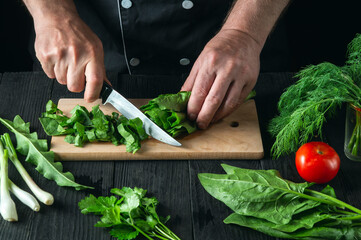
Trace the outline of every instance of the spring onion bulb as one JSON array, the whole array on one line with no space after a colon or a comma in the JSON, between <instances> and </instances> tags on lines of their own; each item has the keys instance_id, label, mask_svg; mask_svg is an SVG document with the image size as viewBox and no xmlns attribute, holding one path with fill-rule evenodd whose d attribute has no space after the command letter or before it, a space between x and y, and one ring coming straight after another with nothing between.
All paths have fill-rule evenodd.
<instances>
[{"instance_id":1,"label":"spring onion bulb","mask_svg":"<svg viewBox=\"0 0 361 240\"><path fill-rule=\"evenodd\" d=\"M38 199L40 201L47 205L52 205L54 201L53 195L41 189L33 180L21 163L18 158L14 147L11 141L10 135L6 132L1 138L1 139L5 144L7 150L8 150L10 159L13 163L23 179L33 193Z\"/></svg>"},{"instance_id":2,"label":"spring onion bulb","mask_svg":"<svg viewBox=\"0 0 361 240\"><path fill-rule=\"evenodd\" d=\"M29 193L25 191L20 188L9 179L9 189L21 202L29 207L36 212L40 210L40 206L38 202L34 196Z\"/></svg>"},{"instance_id":3,"label":"spring onion bulb","mask_svg":"<svg viewBox=\"0 0 361 240\"><path fill-rule=\"evenodd\" d=\"M0 190L0 212L3 218L8 221L12 222L14 221L18 221L18 217L15 204L11 198L10 195L8 185L9 187L8 176L8 153L7 149L4 149L2 144L0 141L0 168L1 166L0 173L1 177Z\"/></svg>"}]
</instances>

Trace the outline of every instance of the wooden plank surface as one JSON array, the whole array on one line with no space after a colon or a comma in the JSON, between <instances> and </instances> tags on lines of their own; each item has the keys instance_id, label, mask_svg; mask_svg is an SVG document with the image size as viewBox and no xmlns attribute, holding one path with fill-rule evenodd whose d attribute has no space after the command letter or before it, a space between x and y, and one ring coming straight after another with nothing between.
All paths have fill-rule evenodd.
<instances>
[{"instance_id":1,"label":"wooden plank surface","mask_svg":"<svg viewBox=\"0 0 361 240\"><path fill-rule=\"evenodd\" d=\"M125 151L125 145L116 146L108 142L91 143L85 144L83 148L76 147L64 141L65 136L53 136L51 142L51 149L59 159L72 161L75 160L147 160L152 159L156 160L169 159L259 159L263 157L263 149L258 120L256 106L254 100L249 100L232 114L220 122L212 125L206 130L200 130L188 136L178 139L182 146L176 147L168 145L151 138L143 141L141 149L137 153L132 154ZM86 107L89 111L94 106L99 104L101 109L104 113L109 115L116 110L109 104L103 106L100 100L93 103L87 103L82 99L59 99L58 108L62 110L64 114L70 116L69 112L78 104ZM150 99L129 99L138 107L147 103ZM233 126L234 122L238 125Z\"/></svg>"},{"instance_id":2,"label":"wooden plank surface","mask_svg":"<svg viewBox=\"0 0 361 240\"><path fill-rule=\"evenodd\" d=\"M19 223L8 223L0 218L0 239L13 240L48 240L78 239L101 240L113 240L106 229L93 227L99 218L98 216L81 214L77 205L80 200L91 193L97 196L108 196L111 188L127 186L132 187L136 186L148 189L150 196L155 196L160 200L159 211L161 216L170 215L172 219L166 224L184 240L200 240L249 239L272 240L278 239L250 229L223 223L223 219L231 213L227 206L211 197L200 184L197 175L205 172L222 174L221 163L226 163L234 166L253 169L277 169L285 178L297 182L304 182L298 174L294 164L294 155L283 156L275 161L268 156L273 140L267 131L269 121L277 112L276 104L282 91L294 81L291 73L271 73L260 75L256 87L257 95L255 99L264 149L264 157L260 160L229 160L225 159L211 160L157 160L121 161L63 161L64 171L72 171L77 182L95 187L95 190L77 191L71 188L60 187L40 175L31 164L24 162L24 166L39 186L54 195L55 203L51 206L41 205L41 211L36 213L14 198L19 216ZM38 119L48 99L52 99L55 103L61 98L81 98L83 93L72 93L54 80L49 79L42 73L5 73L0 83L0 117L11 119L18 114L31 123L31 130L38 132L40 138L48 138L43 131ZM324 139L339 153L341 160L340 170L336 178L329 183L335 190L338 197L358 208L361 208L361 184L360 163L348 160L343 152L344 113L342 108L337 117L327 122L325 126ZM114 74L108 76L113 85L128 97L152 97L153 91L155 95L168 92L167 79L162 78L159 83L155 77L151 79ZM9 162L9 177L24 190L29 190L13 166ZM138 90L144 83L152 94L146 95L146 89ZM0 124L1 134L7 130ZM313 187L322 188L324 184ZM173 85L170 80L168 86Z\"/></svg>"}]
</instances>

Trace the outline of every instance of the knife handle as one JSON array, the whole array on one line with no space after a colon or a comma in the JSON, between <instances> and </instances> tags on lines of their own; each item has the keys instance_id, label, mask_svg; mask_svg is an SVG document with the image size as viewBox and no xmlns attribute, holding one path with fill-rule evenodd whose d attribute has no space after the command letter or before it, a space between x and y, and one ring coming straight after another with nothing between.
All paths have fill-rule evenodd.
<instances>
[{"instance_id":1,"label":"knife handle","mask_svg":"<svg viewBox=\"0 0 361 240\"><path fill-rule=\"evenodd\" d=\"M103 84L100 94L100 95L102 99L102 103L104 104L112 91L113 91L113 89L108 83L104 81Z\"/></svg>"}]
</instances>

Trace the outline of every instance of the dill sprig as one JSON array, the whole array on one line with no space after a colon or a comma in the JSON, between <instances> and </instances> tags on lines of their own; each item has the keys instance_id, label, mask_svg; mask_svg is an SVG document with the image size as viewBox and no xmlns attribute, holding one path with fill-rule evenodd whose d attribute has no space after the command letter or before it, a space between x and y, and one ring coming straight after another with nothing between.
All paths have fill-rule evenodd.
<instances>
[{"instance_id":1,"label":"dill sprig","mask_svg":"<svg viewBox=\"0 0 361 240\"><path fill-rule=\"evenodd\" d=\"M355 64L359 64L361 61L361 34L356 34L356 37L348 44L347 49L347 54L348 60L347 58L346 64L351 65Z\"/></svg>"},{"instance_id":2,"label":"dill sprig","mask_svg":"<svg viewBox=\"0 0 361 240\"><path fill-rule=\"evenodd\" d=\"M345 66L340 67L328 62L307 66L294 76L299 80L294 84L287 88L285 92L281 95L278 105L279 115L272 119L269 126L269 131L275 138L275 142L271 150L272 156L277 158L284 154L289 154L296 151L303 144L309 141L315 135L322 137L322 127L327 118L336 114L338 108L344 103L350 103L357 107L361 108L361 90L360 86L361 78L361 36L359 33L354 40L348 46L348 59Z\"/></svg>"},{"instance_id":3,"label":"dill sprig","mask_svg":"<svg viewBox=\"0 0 361 240\"><path fill-rule=\"evenodd\" d=\"M355 82L358 86L361 86L361 34L357 34L355 38L348 44L347 51L347 59L346 64L344 68Z\"/></svg>"}]
</instances>

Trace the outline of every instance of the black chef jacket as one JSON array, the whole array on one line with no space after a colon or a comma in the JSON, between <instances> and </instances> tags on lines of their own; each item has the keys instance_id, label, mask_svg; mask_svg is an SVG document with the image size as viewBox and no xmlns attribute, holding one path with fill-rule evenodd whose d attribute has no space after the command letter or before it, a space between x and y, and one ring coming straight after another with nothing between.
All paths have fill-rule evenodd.
<instances>
[{"instance_id":1,"label":"black chef jacket","mask_svg":"<svg viewBox=\"0 0 361 240\"><path fill-rule=\"evenodd\" d=\"M219 31L232 5L233 0L74 0L81 17L98 36L102 40L105 57L105 66L107 71L114 71L125 74L138 75L177 75L189 73L195 61L208 41ZM283 56L285 44L280 41L276 34L274 41L278 43L271 51L266 48L266 57L261 57L261 69L268 69L263 66L278 65L288 61ZM271 69L272 72L279 69Z\"/></svg>"},{"instance_id":2,"label":"black chef jacket","mask_svg":"<svg viewBox=\"0 0 361 240\"><path fill-rule=\"evenodd\" d=\"M232 4L233 0L108 0L76 0L77 7L80 15L86 21L102 40L105 51L105 64L108 70L115 70L126 73L137 74L156 74L167 75L179 74L190 71L192 65L205 45L215 34L220 28Z\"/></svg>"}]
</instances>

